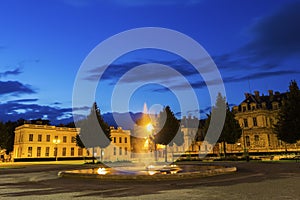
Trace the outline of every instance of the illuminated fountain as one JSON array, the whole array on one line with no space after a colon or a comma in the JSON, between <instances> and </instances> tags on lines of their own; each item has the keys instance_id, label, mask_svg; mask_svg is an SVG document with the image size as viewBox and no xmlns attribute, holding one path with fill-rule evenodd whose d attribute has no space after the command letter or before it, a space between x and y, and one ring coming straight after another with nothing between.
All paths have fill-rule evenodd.
<instances>
[{"instance_id":1,"label":"illuminated fountain","mask_svg":"<svg viewBox=\"0 0 300 200\"><path fill-rule=\"evenodd\" d=\"M159 161L157 154L159 148L161 148L154 140L155 127L156 127L155 121L148 113L147 105L145 103L144 106L143 115L136 125L133 134L129 137L131 138L130 145L131 145L130 152L131 162L109 162L108 165L102 164L98 164L89 169L84 169L60 172L58 176L65 177L71 176L84 177L91 177L103 179L154 179L158 180L172 178L170 179L188 177L203 176L203 174L213 174L236 171L236 168L225 168L220 166L202 165L192 165L168 163ZM116 136L111 143L111 149L115 150L121 148L116 141Z\"/></svg>"}]
</instances>

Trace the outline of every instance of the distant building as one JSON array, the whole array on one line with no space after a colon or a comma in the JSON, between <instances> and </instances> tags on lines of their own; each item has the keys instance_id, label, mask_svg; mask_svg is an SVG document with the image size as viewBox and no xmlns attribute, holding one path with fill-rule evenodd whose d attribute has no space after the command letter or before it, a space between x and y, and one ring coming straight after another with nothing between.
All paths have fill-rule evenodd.
<instances>
[{"instance_id":1,"label":"distant building","mask_svg":"<svg viewBox=\"0 0 300 200\"><path fill-rule=\"evenodd\" d=\"M96 153L95 157L100 158L99 160L106 161L129 161L131 158L131 141L130 134L131 136L130 130L123 130L120 126L116 129L113 128L115 127L111 127L110 131L111 137L111 143L105 148L101 150L100 148L96 148Z\"/></svg>"},{"instance_id":2,"label":"distant building","mask_svg":"<svg viewBox=\"0 0 300 200\"><path fill-rule=\"evenodd\" d=\"M274 91L270 90L268 95L260 95L258 91L254 91L255 94L245 93L245 98L240 105L233 107L233 110L238 121L243 130L241 139L237 143L233 145L227 145L227 150L230 152L242 152L245 150L250 153L271 152L283 152L288 151L292 152L300 149L300 143L291 145L279 140L273 130L273 125L277 123L276 119L279 112L279 109L282 105L282 100L286 98L286 93L272 92Z\"/></svg>"},{"instance_id":3,"label":"distant building","mask_svg":"<svg viewBox=\"0 0 300 200\"><path fill-rule=\"evenodd\" d=\"M20 126L15 129L14 148L13 156L14 160L26 158L28 159L41 158L49 159L54 158L52 159L58 158L62 159L80 157L87 156L87 150L77 147L75 137L79 133L79 129L73 128L63 127L59 127L47 125L38 124L25 124Z\"/></svg>"}]
</instances>

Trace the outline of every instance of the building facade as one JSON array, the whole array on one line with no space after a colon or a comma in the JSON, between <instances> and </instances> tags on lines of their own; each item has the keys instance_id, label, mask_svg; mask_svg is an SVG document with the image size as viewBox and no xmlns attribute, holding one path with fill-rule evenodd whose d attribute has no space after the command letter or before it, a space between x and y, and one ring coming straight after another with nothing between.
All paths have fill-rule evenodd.
<instances>
[{"instance_id":1,"label":"building facade","mask_svg":"<svg viewBox=\"0 0 300 200\"><path fill-rule=\"evenodd\" d=\"M131 158L131 134L130 130L123 130L121 126L116 129L113 127L110 128L111 139L111 143L105 148L104 149L96 148L95 157L102 161L109 161L113 162L118 161L129 161Z\"/></svg>"},{"instance_id":2,"label":"building facade","mask_svg":"<svg viewBox=\"0 0 300 200\"><path fill-rule=\"evenodd\" d=\"M76 145L76 136L79 132L79 130L75 128L60 127L45 125L29 124L25 124L20 126L15 129L14 148L13 154L14 160L26 158L28 159L33 158L52 158L56 159L71 158L87 156L88 152L84 149L80 148Z\"/></svg>"},{"instance_id":3,"label":"building facade","mask_svg":"<svg viewBox=\"0 0 300 200\"><path fill-rule=\"evenodd\" d=\"M246 151L250 153L258 153L275 152L279 153L288 151L292 152L300 150L300 143L294 144L287 144L279 140L273 130L273 125L277 123L277 118L279 110L282 105L283 101L286 97L286 93L274 92L270 89L268 95L260 95L258 91L254 91L255 94L245 93L245 98L240 105L233 107L233 111L242 129L242 136L236 144L232 145L228 144L227 147L228 152L241 152Z\"/></svg>"}]
</instances>

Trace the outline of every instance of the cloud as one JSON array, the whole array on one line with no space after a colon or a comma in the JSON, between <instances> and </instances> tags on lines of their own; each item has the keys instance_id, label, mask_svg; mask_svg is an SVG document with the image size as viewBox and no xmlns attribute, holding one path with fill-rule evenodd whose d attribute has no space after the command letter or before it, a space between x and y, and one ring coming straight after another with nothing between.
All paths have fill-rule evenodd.
<instances>
[{"instance_id":1,"label":"cloud","mask_svg":"<svg viewBox=\"0 0 300 200\"><path fill-rule=\"evenodd\" d=\"M254 25L249 29L249 33L252 37L249 43L242 48L241 51L242 53L247 54L254 60L261 60L270 59L276 61L281 61L291 56L296 55L300 55L300 11L300 2L298 1L283 7L279 10L271 15L261 18L254 23Z\"/></svg>"},{"instance_id":2,"label":"cloud","mask_svg":"<svg viewBox=\"0 0 300 200\"><path fill-rule=\"evenodd\" d=\"M4 72L0 72L0 78L3 77L5 77L11 75L18 75L22 73L21 68L15 68L17 69L9 70L8 70Z\"/></svg>"},{"instance_id":3,"label":"cloud","mask_svg":"<svg viewBox=\"0 0 300 200\"><path fill-rule=\"evenodd\" d=\"M0 104L0 108L2 112L0 112L0 119L6 121L10 120L14 121L19 119L22 118L27 120L40 118L44 118L44 116L47 116L47 119L50 120L53 124L66 123L72 121L72 108L64 108L39 105L35 103L28 104L24 104L24 103L33 102L37 100L35 99L19 99L21 100L16 100L10 101Z\"/></svg>"},{"instance_id":4,"label":"cloud","mask_svg":"<svg viewBox=\"0 0 300 200\"><path fill-rule=\"evenodd\" d=\"M260 79L263 78L279 76L285 75L296 74L300 74L300 71L294 70L279 70L277 71L272 71L258 72L242 76L238 75L224 77L223 80L224 83L236 83L245 81L250 80ZM220 84L222 83L218 80L210 80L206 82L204 81L198 81L190 84L195 89L200 89L202 88ZM153 92L163 92L161 93L171 90L183 90L187 89L185 84L177 83L175 81L175 84L169 88L165 88L153 89Z\"/></svg>"},{"instance_id":5,"label":"cloud","mask_svg":"<svg viewBox=\"0 0 300 200\"><path fill-rule=\"evenodd\" d=\"M36 93L32 88L32 86L30 85L26 85L21 83L17 81L0 81L0 95L2 95L9 94L19 96L17 95L24 94L31 94Z\"/></svg>"}]
</instances>

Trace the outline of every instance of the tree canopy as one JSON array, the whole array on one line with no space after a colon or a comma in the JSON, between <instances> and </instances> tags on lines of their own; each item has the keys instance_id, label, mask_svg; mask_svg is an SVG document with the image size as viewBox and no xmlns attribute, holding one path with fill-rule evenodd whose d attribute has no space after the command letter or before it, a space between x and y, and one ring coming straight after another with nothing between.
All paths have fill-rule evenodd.
<instances>
[{"instance_id":1,"label":"tree canopy","mask_svg":"<svg viewBox=\"0 0 300 200\"><path fill-rule=\"evenodd\" d=\"M215 141L220 142L218 143L223 143L223 147L225 156L226 156L226 143L233 144L241 137L242 131L240 126L238 122L235 118L234 114L230 109L224 97L223 98L221 94L219 94L217 98L216 104L212 109L212 113L214 113L218 112L218 109L222 109L221 105L222 106L226 105L226 116L225 120L224 125L218 139L216 140L215 136L219 134L213 133L211 137L210 135L206 135L207 137L208 142ZM209 114L204 126L204 130L205 134L207 134L208 128L210 124L212 114Z\"/></svg>"},{"instance_id":2,"label":"tree canopy","mask_svg":"<svg viewBox=\"0 0 300 200\"><path fill-rule=\"evenodd\" d=\"M155 143L164 145L168 145L173 139L176 135L179 129L180 124L179 122L172 111L171 110L169 106L166 106L162 112L160 112L160 114L158 118L158 127L156 128L161 129L156 134L154 137L154 139Z\"/></svg>"},{"instance_id":3,"label":"tree canopy","mask_svg":"<svg viewBox=\"0 0 300 200\"><path fill-rule=\"evenodd\" d=\"M111 140L110 135L110 128L108 124L104 121L100 113L100 111L96 103L97 102L95 102L92 107L89 114L86 119L84 119L78 122L76 122L77 127L81 128L80 129L80 138L76 139L78 147L83 145L80 142L81 140L86 148L91 148L98 147L103 148L107 147L110 143Z\"/></svg>"},{"instance_id":4,"label":"tree canopy","mask_svg":"<svg viewBox=\"0 0 300 200\"><path fill-rule=\"evenodd\" d=\"M289 90L287 93L287 98L283 100L282 105L280 108L277 119L278 120L276 125L274 125L274 131L277 135L278 139L291 144L296 143L299 139L300 141L300 93L299 88L296 81L291 81L289 86Z\"/></svg>"}]
</instances>

